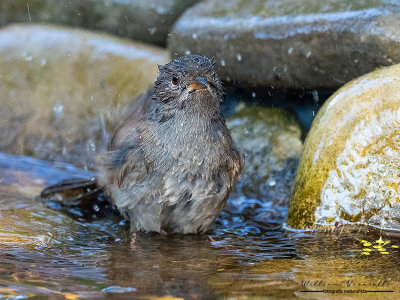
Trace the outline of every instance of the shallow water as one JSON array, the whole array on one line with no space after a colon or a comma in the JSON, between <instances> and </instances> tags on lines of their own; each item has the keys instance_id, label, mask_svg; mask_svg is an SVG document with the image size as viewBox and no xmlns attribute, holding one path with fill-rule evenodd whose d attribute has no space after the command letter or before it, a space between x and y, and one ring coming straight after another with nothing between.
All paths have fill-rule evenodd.
<instances>
[{"instance_id":1,"label":"shallow water","mask_svg":"<svg viewBox=\"0 0 400 300\"><path fill-rule=\"evenodd\" d=\"M244 299L255 296L277 299L302 298L310 299L357 298L398 299L400 283L400 248L391 247L400 245L400 240L393 240L378 249L379 232L361 233L346 233L336 229L329 232L297 232L285 230L286 207L278 207L252 199L241 199L231 203L218 219L215 225L208 235L196 236L163 236L155 234L138 234L134 242L126 224L116 217L89 222L80 222L49 208L35 198L43 186L71 177L90 177L94 174L66 164L54 164L23 157L0 154L0 297L22 299L29 296L38 299L49 297L70 299L83 298L147 298L169 296L188 299L210 299L219 298ZM328 292L332 290L342 295L335 295Z\"/></svg>"}]
</instances>

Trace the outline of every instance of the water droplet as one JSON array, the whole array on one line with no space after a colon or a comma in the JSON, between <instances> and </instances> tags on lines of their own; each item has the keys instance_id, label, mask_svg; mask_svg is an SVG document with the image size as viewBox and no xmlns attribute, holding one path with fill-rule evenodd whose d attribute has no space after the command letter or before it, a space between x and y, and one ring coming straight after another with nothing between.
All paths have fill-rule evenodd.
<instances>
[{"instance_id":1,"label":"water droplet","mask_svg":"<svg viewBox=\"0 0 400 300\"><path fill-rule=\"evenodd\" d=\"M136 290L136 288L126 287L114 286L110 286L105 288L104 288L100 291L104 292L113 293L118 293L135 292Z\"/></svg>"},{"instance_id":2,"label":"water droplet","mask_svg":"<svg viewBox=\"0 0 400 300\"><path fill-rule=\"evenodd\" d=\"M310 51L309 50L306 54L306 57L309 58L311 56L312 52Z\"/></svg>"},{"instance_id":3,"label":"water droplet","mask_svg":"<svg viewBox=\"0 0 400 300\"><path fill-rule=\"evenodd\" d=\"M193 39L197 39L198 36L197 33L193 33L192 36Z\"/></svg>"},{"instance_id":4,"label":"water droplet","mask_svg":"<svg viewBox=\"0 0 400 300\"><path fill-rule=\"evenodd\" d=\"M161 15L164 15L168 13L168 10L164 7L166 6L161 5L157 5L159 6L156 6L156 12Z\"/></svg>"},{"instance_id":5,"label":"water droplet","mask_svg":"<svg viewBox=\"0 0 400 300\"><path fill-rule=\"evenodd\" d=\"M242 61L242 57L241 54L237 54L236 56L238 61L240 61L238 62Z\"/></svg>"},{"instance_id":6,"label":"water droplet","mask_svg":"<svg viewBox=\"0 0 400 300\"><path fill-rule=\"evenodd\" d=\"M221 66L225 66L226 64L224 60L222 58L221 62Z\"/></svg>"},{"instance_id":7,"label":"water droplet","mask_svg":"<svg viewBox=\"0 0 400 300\"><path fill-rule=\"evenodd\" d=\"M190 55L191 54L190 50L186 50L185 53L186 55Z\"/></svg>"},{"instance_id":8,"label":"water droplet","mask_svg":"<svg viewBox=\"0 0 400 300\"><path fill-rule=\"evenodd\" d=\"M251 96L252 94L252 98L255 98L256 97L256 93L254 92L252 92Z\"/></svg>"},{"instance_id":9,"label":"water droplet","mask_svg":"<svg viewBox=\"0 0 400 300\"><path fill-rule=\"evenodd\" d=\"M312 93L314 102L317 103L319 102L319 97L318 92L317 90L313 90Z\"/></svg>"},{"instance_id":10,"label":"water droplet","mask_svg":"<svg viewBox=\"0 0 400 300\"><path fill-rule=\"evenodd\" d=\"M268 181L268 186L270 187L274 187L276 185L276 181L272 179Z\"/></svg>"},{"instance_id":11,"label":"water droplet","mask_svg":"<svg viewBox=\"0 0 400 300\"><path fill-rule=\"evenodd\" d=\"M231 78L228 76L226 76L226 81L229 82L231 81Z\"/></svg>"},{"instance_id":12,"label":"water droplet","mask_svg":"<svg viewBox=\"0 0 400 300\"><path fill-rule=\"evenodd\" d=\"M88 141L88 144L87 144L89 151L94 151L92 152L96 151L96 146L94 142L92 141Z\"/></svg>"},{"instance_id":13,"label":"water droplet","mask_svg":"<svg viewBox=\"0 0 400 300\"><path fill-rule=\"evenodd\" d=\"M98 212L100 209L98 205L96 204L93 205L93 210L96 212Z\"/></svg>"},{"instance_id":14,"label":"water droplet","mask_svg":"<svg viewBox=\"0 0 400 300\"><path fill-rule=\"evenodd\" d=\"M150 28L149 31L150 35L154 35L156 33L157 29L154 27Z\"/></svg>"},{"instance_id":15,"label":"water droplet","mask_svg":"<svg viewBox=\"0 0 400 300\"><path fill-rule=\"evenodd\" d=\"M55 106L54 104L53 111L57 114L61 114L63 112L64 106L61 104L56 104Z\"/></svg>"},{"instance_id":16,"label":"water droplet","mask_svg":"<svg viewBox=\"0 0 400 300\"><path fill-rule=\"evenodd\" d=\"M288 49L288 53L289 55L293 53L293 48L292 47Z\"/></svg>"}]
</instances>

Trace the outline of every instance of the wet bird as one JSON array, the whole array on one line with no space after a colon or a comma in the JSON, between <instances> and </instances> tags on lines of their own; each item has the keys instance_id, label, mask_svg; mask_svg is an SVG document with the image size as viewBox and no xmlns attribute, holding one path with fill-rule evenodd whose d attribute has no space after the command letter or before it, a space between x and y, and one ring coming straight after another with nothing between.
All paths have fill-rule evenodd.
<instances>
[{"instance_id":1,"label":"wet bird","mask_svg":"<svg viewBox=\"0 0 400 300\"><path fill-rule=\"evenodd\" d=\"M236 148L220 111L223 89L219 78L211 60L203 56L195 55L188 55L174 60L163 66L159 66L159 74L153 88L134 102L132 113L115 132L106 154L99 158L100 175L96 182L110 197L113 204L121 214L129 219L132 232L186 233L205 233L223 208L230 192L235 186L243 166L243 158ZM42 192L43 197L57 190L51 188ZM67 183L57 186L63 188L69 187ZM89 180L86 185L94 185Z\"/></svg>"}]
</instances>

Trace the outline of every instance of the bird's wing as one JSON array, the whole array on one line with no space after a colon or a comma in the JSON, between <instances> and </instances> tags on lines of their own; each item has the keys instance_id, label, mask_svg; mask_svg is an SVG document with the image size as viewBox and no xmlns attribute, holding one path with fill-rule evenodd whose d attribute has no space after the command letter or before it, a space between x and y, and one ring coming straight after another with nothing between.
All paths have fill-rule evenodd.
<instances>
[{"instance_id":1,"label":"bird's wing","mask_svg":"<svg viewBox=\"0 0 400 300\"><path fill-rule=\"evenodd\" d=\"M129 112L128 116L124 121L115 131L109 145L108 149L111 151L119 148L119 147L131 132L131 129L137 127L138 123L146 114L150 109L152 101L152 96L155 88L151 87L143 94L138 97L134 100L132 102L129 107Z\"/></svg>"},{"instance_id":2,"label":"bird's wing","mask_svg":"<svg viewBox=\"0 0 400 300\"><path fill-rule=\"evenodd\" d=\"M237 159L233 161L232 166L233 166L232 170L232 174L231 178L233 178L232 183L233 188L235 186L242 171L244 166L244 159L243 155L240 152L235 149L237 152Z\"/></svg>"},{"instance_id":3,"label":"bird's wing","mask_svg":"<svg viewBox=\"0 0 400 300\"><path fill-rule=\"evenodd\" d=\"M154 92L154 88L149 88L146 92L134 100L130 106L130 113L123 123L117 128L110 142L108 151L105 156L100 157L99 163L103 167L103 171L105 174L106 183L116 184L121 187L127 175L135 172L139 174L142 173L144 168L146 168L143 150L141 147L140 137L138 133L138 126L140 122L151 108L152 96Z\"/></svg>"},{"instance_id":4,"label":"bird's wing","mask_svg":"<svg viewBox=\"0 0 400 300\"><path fill-rule=\"evenodd\" d=\"M128 175L137 174L136 181L141 179L139 175L146 173L146 167L144 153L141 144L139 135L136 128L131 128L130 132L124 138L119 144L118 147L113 150L108 151L104 156L100 157L100 163L103 173L105 173L106 184L115 184L120 187L123 185L124 181Z\"/></svg>"}]
</instances>

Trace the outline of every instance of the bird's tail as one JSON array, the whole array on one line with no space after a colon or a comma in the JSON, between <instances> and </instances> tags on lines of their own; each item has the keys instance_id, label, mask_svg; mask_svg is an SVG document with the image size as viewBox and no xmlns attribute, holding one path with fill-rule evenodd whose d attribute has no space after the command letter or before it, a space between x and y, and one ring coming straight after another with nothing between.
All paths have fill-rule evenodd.
<instances>
[{"instance_id":1,"label":"bird's tail","mask_svg":"<svg viewBox=\"0 0 400 300\"><path fill-rule=\"evenodd\" d=\"M75 178L62 181L54 185L48 186L41 192L40 197L51 209L57 210L67 214L76 219L82 221L91 221L112 215L116 215L116 211L111 202L104 192L104 189L98 185L96 178L90 179Z\"/></svg>"}]
</instances>

